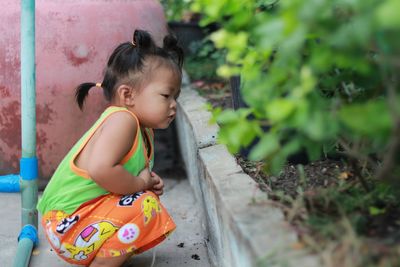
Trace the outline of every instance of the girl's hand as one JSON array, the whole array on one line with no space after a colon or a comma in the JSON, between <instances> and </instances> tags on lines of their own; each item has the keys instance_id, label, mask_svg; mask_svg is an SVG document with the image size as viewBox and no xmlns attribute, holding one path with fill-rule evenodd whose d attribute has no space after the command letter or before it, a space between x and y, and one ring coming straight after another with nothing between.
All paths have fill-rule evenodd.
<instances>
[{"instance_id":1,"label":"girl's hand","mask_svg":"<svg viewBox=\"0 0 400 267\"><path fill-rule=\"evenodd\" d=\"M159 181L156 184L155 183L151 189L156 195L161 196L163 193L164 184L162 179L154 172L151 172L151 176L156 180Z\"/></svg>"},{"instance_id":2,"label":"girl's hand","mask_svg":"<svg viewBox=\"0 0 400 267\"><path fill-rule=\"evenodd\" d=\"M144 168L139 174L138 177L142 179L144 182L145 183L143 191L144 190L152 190L152 189L156 183L157 184L160 181L156 178L158 177L153 177L150 172L148 168Z\"/></svg>"}]
</instances>

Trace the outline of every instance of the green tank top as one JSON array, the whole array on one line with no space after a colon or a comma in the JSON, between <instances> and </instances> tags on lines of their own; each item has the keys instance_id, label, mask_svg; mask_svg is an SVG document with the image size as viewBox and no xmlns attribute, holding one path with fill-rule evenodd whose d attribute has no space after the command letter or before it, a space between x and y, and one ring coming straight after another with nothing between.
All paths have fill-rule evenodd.
<instances>
[{"instance_id":1,"label":"green tank top","mask_svg":"<svg viewBox=\"0 0 400 267\"><path fill-rule=\"evenodd\" d=\"M73 213L80 205L86 202L102 195L109 194L109 192L96 184L85 170L81 169L75 165L75 159L85 146L101 124L112 114L116 112L127 112L132 115L138 125L135 139L131 148L127 155L122 159L121 163L125 169L136 177L146 166L152 169L154 160L154 152L153 133L151 129L143 129L150 146L148 152L145 144L138 119L133 113L122 107L111 106L104 111L100 117L94 124L73 147L65 157L57 168L38 203L37 208L42 215L52 210L61 210L69 214Z\"/></svg>"}]
</instances>

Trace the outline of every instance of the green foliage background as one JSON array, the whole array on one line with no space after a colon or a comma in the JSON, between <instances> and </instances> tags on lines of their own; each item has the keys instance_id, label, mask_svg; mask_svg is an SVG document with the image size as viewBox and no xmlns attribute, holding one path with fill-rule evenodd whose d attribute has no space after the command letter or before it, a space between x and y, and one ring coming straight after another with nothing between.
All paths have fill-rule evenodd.
<instances>
[{"instance_id":1,"label":"green foliage background","mask_svg":"<svg viewBox=\"0 0 400 267\"><path fill-rule=\"evenodd\" d=\"M242 95L250 108L236 110L214 110L215 119L221 127L219 138L234 153L249 145L256 137L261 138L250 154L251 160L265 160L269 171L277 173L290 155L304 149L312 161L333 151L342 153L362 165L367 165L376 171L375 177L387 179L399 177L400 99L399 93L400 47L400 0L252 0L246 1L224 0L192 0L191 11L203 13L202 25L217 22L221 28L210 36L217 48L226 50L226 63L217 70L220 76L242 75ZM270 126L269 131L263 131L262 126Z\"/></svg>"}]
</instances>

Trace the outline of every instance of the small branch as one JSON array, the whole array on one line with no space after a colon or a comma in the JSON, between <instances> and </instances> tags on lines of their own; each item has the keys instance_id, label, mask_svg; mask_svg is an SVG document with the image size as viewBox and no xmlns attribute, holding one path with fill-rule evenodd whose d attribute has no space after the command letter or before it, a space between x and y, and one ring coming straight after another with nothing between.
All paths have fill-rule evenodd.
<instances>
[{"instance_id":1,"label":"small branch","mask_svg":"<svg viewBox=\"0 0 400 267\"><path fill-rule=\"evenodd\" d=\"M396 124L394 128L393 132L391 136L391 140L389 141L388 150L386 153L382 163L381 168L377 171L376 176L378 180L383 180L390 176L392 170L395 166L396 155L400 149L400 119Z\"/></svg>"},{"instance_id":2,"label":"small branch","mask_svg":"<svg viewBox=\"0 0 400 267\"><path fill-rule=\"evenodd\" d=\"M354 174L358 179L361 184L366 192L368 193L370 192L370 188L369 188L368 184L362 175L362 174L358 165L358 163L356 159L352 158L350 161L351 164L354 172Z\"/></svg>"},{"instance_id":3,"label":"small branch","mask_svg":"<svg viewBox=\"0 0 400 267\"><path fill-rule=\"evenodd\" d=\"M388 143L388 149L383 159L381 167L376 173L377 180L383 180L390 176L390 172L392 171L395 166L396 162L396 156L400 148L400 118L399 109L397 103L398 98L396 92L396 87L398 84L398 77L394 71L391 76L387 66L384 61L380 66L381 73L383 81L386 86L387 90L387 102L394 126L390 139Z\"/></svg>"},{"instance_id":4,"label":"small branch","mask_svg":"<svg viewBox=\"0 0 400 267\"><path fill-rule=\"evenodd\" d=\"M399 109L397 103L396 87L398 84L396 75L390 80L383 72L383 79L388 91L387 100L389 108L393 121L396 123L400 122L400 118Z\"/></svg>"},{"instance_id":5,"label":"small branch","mask_svg":"<svg viewBox=\"0 0 400 267\"><path fill-rule=\"evenodd\" d=\"M350 163L354 172L354 174L357 178L366 192L370 192L370 188L369 188L368 184L362 175L357 161L361 159L366 161L367 162L372 162L372 160L367 156L365 156L361 154L349 147L349 145L342 139L344 138L339 138L339 144L346 150L346 154L347 154L351 157L350 159Z\"/></svg>"},{"instance_id":6,"label":"small branch","mask_svg":"<svg viewBox=\"0 0 400 267\"><path fill-rule=\"evenodd\" d=\"M338 141L341 147L342 146L345 150L345 152L338 152L339 154L343 154L348 156L351 158L367 162L371 167L375 169L377 166L377 164L369 157L360 153L357 151L351 148L350 147L345 140L341 137L339 137Z\"/></svg>"}]
</instances>

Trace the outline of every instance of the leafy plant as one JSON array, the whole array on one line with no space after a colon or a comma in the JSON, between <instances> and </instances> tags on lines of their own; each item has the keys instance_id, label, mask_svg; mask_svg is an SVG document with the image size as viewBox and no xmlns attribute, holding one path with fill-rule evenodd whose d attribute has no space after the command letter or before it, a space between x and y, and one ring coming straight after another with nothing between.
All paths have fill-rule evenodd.
<instances>
[{"instance_id":1,"label":"leafy plant","mask_svg":"<svg viewBox=\"0 0 400 267\"><path fill-rule=\"evenodd\" d=\"M166 16L169 21L176 21L185 20L185 12L191 11L190 10L190 5L192 4L193 0L162 0L160 1L165 11Z\"/></svg>"},{"instance_id":2,"label":"leafy plant","mask_svg":"<svg viewBox=\"0 0 400 267\"><path fill-rule=\"evenodd\" d=\"M220 142L227 144L231 152L236 153L242 147L248 146L256 137L260 140L251 152L250 159L264 160L269 171L277 174L290 155L304 149L312 161L331 152L339 152L350 159L365 189L369 190L367 183L362 179L364 170L371 169L375 171L375 178L388 180L399 178L400 124L399 59L400 45L400 18L395 11L400 9L400 2L396 0L298 0L284 1L260 0L244 1L222 0L193 0L192 10L203 14L202 24L219 23L222 27L210 37L218 48L226 50L226 63L218 68L219 75L226 77L241 75L243 97L250 108L243 110L215 111L215 119L221 125ZM262 131L263 126L270 126L268 131Z\"/></svg>"},{"instance_id":3,"label":"leafy plant","mask_svg":"<svg viewBox=\"0 0 400 267\"><path fill-rule=\"evenodd\" d=\"M204 40L194 42L189 46L190 52L185 59L185 69L193 80L205 79L210 80L222 79L216 75L217 68L225 63L224 57L225 55L223 50L216 49L213 43L209 39L205 38Z\"/></svg>"}]
</instances>

